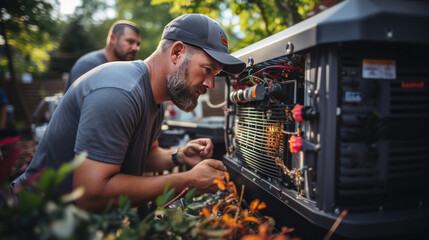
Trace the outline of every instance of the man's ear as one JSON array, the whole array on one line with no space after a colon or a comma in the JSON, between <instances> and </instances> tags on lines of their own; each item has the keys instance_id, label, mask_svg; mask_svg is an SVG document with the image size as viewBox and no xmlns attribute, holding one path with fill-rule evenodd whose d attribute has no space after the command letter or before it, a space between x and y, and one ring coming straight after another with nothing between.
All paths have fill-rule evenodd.
<instances>
[{"instance_id":1,"label":"man's ear","mask_svg":"<svg viewBox=\"0 0 429 240\"><path fill-rule=\"evenodd\" d=\"M186 51L184 43L180 41L177 41L172 45L170 53L170 57L173 63L176 64L181 60L179 59L183 59L186 53Z\"/></svg>"},{"instance_id":2,"label":"man's ear","mask_svg":"<svg viewBox=\"0 0 429 240\"><path fill-rule=\"evenodd\" d=\"M116 35L112 33L111 35L110 33L110 39L109 43L113 43L116 39Z\"/></svg>"}]
</instances>

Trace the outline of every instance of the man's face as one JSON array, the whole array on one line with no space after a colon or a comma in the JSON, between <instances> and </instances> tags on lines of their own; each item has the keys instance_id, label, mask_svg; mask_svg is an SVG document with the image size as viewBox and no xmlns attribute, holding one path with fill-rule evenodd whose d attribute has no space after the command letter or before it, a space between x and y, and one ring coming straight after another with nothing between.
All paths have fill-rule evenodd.
<instances>
[{"instance_id":1,"label":"man's face","mask_svg":"<svg viewBox=\"0 0 429 240\"><path fill-rule=\"evenodd\" d=\"M214 76L219 73L222 67L221 65L202 51L198 51L191 57L187 56L178 69L173 73L166 76L167 91L172 102L179 108L184 111L189 112L195 109L198 103L198 97L202 94L206 93L208 87L210 89L214 88Z\"/></svg>"},{"instance_id":2,"label":"man's face","mask_svg":"<svg viewBox=\"0 0 429 240\"><path fill-rule=\"evenodd\" d=\"M135 32L130 28L129 27L125 27L124 29L124 33L118 38L116 38L116 40L114 49L114 53L116 58L121 61L131 61L135 59L137 51L138 51L140 47L141 39L140 35Z\"/></svg>"}]
</instances>

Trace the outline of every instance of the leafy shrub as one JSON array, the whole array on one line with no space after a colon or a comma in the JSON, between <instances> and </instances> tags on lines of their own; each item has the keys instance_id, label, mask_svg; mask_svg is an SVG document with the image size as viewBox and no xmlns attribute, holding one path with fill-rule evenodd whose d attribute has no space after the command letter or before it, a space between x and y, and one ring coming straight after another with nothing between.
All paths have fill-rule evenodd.
<instances>
[{"instance_id":1,"label":"leafy shrub","mask_svg":"<svg viewBox=\"0 0 429 240\"><path fill-rule=\"evenodd\" d=\"M268 217L261 215L258 211L266 207L264 203L256 199L249 205L249 209L241 209L244 186L239 197L236 187L227 174L215 180L220 190L215 194L205 194L198 196L196 189L190 190L186 189L176 197L174 188L169 190L170 182L165 188L163 194L158 197L155 202L157 208L142 219L139 219L136 209L132 208L129 199L120 195L117 208L109 204L102 213L90 213L76 207L72 202L82 196L84 189L78 188L69 194L59 197L55 197L54 192L55 187L85 158L85 153L81 156L55 170L48 168L30 178L23 186L18 186L18 195L10 194L6 181L2 186L0 200L0 239L128 239L247 239L267 239L275 236L279 239L290 239L286 234L292 229L285 229L280 233L272 235L274 221Z\"/></svg>"}]
</instances>

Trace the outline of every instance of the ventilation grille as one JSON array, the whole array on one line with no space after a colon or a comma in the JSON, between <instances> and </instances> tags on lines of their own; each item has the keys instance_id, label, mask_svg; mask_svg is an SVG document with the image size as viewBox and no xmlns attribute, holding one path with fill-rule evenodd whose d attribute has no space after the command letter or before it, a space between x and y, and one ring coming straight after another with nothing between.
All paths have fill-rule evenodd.
<instances>
[{"instance_id":1,"label":"ventilation grille","mask_svg":"<svg viewBox=\"0 0 429 240\"><path fill-rule=\"evenodd\" d=\"M235 135L236 155L239 160L246 163L252 168L269 177L280 179L281 175L279 169L275 163L275 157L283 158L285 148L284 135L282 131L287 123L285 112L285 106L280 104L273 104L268 108L264 108L252 103L237 105L235 129Z\"/></svg>"}]
</instances>

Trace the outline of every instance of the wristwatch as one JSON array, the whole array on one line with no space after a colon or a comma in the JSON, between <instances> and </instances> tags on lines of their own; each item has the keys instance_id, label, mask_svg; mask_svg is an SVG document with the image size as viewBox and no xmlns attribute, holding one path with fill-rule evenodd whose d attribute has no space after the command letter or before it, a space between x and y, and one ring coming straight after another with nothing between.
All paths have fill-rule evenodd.
<instances>
[{"instance_id":1,"label":"wristwatch","mask_svg":"<svg viewBox=\"0 0 429 240\"><path fill-rule=\"evenodd\" d=\"M173 150L172 153L172 163L173 161L174 165L179 166L183 165L179 163L178 158L178 154L179 148L177 148Z\"/></svg>"}]
</instances>

